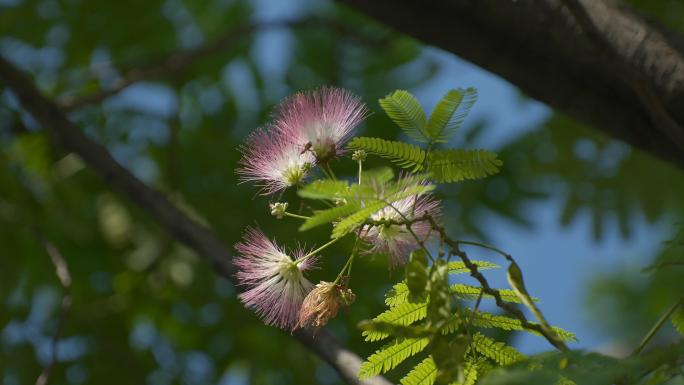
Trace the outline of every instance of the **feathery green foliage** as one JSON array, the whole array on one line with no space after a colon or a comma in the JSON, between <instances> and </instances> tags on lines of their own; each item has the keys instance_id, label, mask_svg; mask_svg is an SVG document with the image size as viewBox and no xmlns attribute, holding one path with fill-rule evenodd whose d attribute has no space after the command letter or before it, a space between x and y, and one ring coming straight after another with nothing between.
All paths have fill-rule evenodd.
<instances>
[{"instance_id":1,"label":"feathery green foliage","mask_svg":"<svg viewBox=\"0 0 684 385\"><path fill-rule=\"evenodd\" d=\"M490 338L485 336L478 332L473 335L471 342L471 348L486 357L491 359L500 365L505 366L525 359L525 356L514 348L505 344L502 342L497 342Z\"/></svg>"},{"instance_id":2,"label":"feathery green foliage","mask_svg":"<svg viewBox=\"0 0 684 385\"><path fill-rule=\"evenodd\" d=\"M384 202L376 201L348 216L335 225L332 234L332 238L339 238L349 233L361 225L374 213L386 207L386 203Z\"/></svg>"},{"instance_id":3,"label":"feathery green foliage","mask_svg":"<svg viewBox=\"0 0 684 385\"><path fill-rule=\"evenodd\" d=\"M432 357L428 356L411 370L409 373L400 380L401 385L432 385L435 381L437 372L437 368Z\"/></svg>"},{"instance_id":4,"label":"feathery green foliage","mask_svg":"<svg viewBox=\"0 0 684 385\"><path fill-rule=\"evenodd\" d=\"M436 143L448 141L462 125L464 121L477 99L477 91L473 88L465 89L452 89L437 103L428 121L426 130L431 140Z\"/></svg>"},{"instance_id":5,"label":"feathery green foliage","mask_svg":"<svg viewBox=\"0 0 684 385\"><path fill-rule=\"evenodd\" d=\"M361 149L366 151L371 154L379 156L388 159L404 169L413 169L413 171L419 171L421 165L425 160L426 152L415 145L398 141L394 141L370 137L354 137L348 145L348 148L355 150Z\"/></svg>"},{"instance_id":6,"label":"feathery green foliage","mask_svg":"<svg viewBox=\"0 0 684 385\"><path fill-rule=\"evenodd\" d=\"M494 328L509 331L521 331L525 330L522 326L521 321L515 318L503 315L497 315L485 312L481 312L477 311L473 313L470 309L464 309L465 317L470 320L472 320L472 325L481 328ZM558 327L553 327L554 332L564 341L576 342L577 340L575 334ZM532 330L528 330L526 331L537 335L537 332Z\"/></svg>"},{"instance_id":7,"label":"feathery green foliage","mask_svg":"<svg viewBox=\"0 0 684 385\"><path fill-rule=\"evenodd\" d=\"M392 336L400 340L410 338L428 338L430 342L428 349L428 356L402 378L402 384L431 384L442 378L454 378L454 365L461 372L462 384L473 384L494 366L509 365L525 359L523 355L512 347L483 335L477 329L498 329L508 331L521 331L535 334L539 332L524 329L519 319L470 309L466 307L453 311L449 305L446 318L441 314L446 310L442 307L436 308L437 313L430 315L431 294L436 290L433 281L429 283L421 302L409 302L409 288L404 280L395 285L387 292L385 302L389 308L371 321L364 322L361 326L366 341L379 341ZM465 300L477 300L480 295L481 288L459 283L444 287L448 295ZM368 358L364 366L375 370L385 362L392 363L392 355L380 357L377 353ZM442 265L444 270L456 275L470 272L462 261L453 261ZM498 289L503 300L519 303L520 299L514 290ZM553 326L553 331L564 341L576 341L574 334ZM496 264L485 261L473 261L480 270L499 268ZM393 344L384 346L382 351L392 349ZM433 271L439 266L432 266ZM430 280L434 280L433 273Z\"/></svg>"},{"instance_id":8,"label":"feathery green foliage","mask_svg":"<svg viewBox=\"0 0 684 385\"><path fill-rule=\"evenodd\" d=\"M456 294L456 296L462 299L476 300L480 295L481 291L482 291L480 287L462 284L455 284L450 287L452 292ZM509 289L498 289L498 291L501 296L502 300L508 302L517 303L521 303L520 299L514 291ZM483 298L493 298L490 294L486 293L482 294ZM536 302L539 299L533 298Z\"/></svg>"},{"instance_id":9,"label":"feathery green foliage","mask_svg":"<svg viewBox=\"0 0 684 385\"><path fill-rule=\"evenodd\" d=\"M480 179L497 173L502 164L495 153L485 150L466 150L462 149L432 150L429 154L415 145L402 142L369 137L356 137L347 145L351 149L362 149L372 154L388 159L406 169L410 169L414 172L419 171L427 171L433 180L442 183L449 183L472 179Z\"/></svg>"},{"instance_id":10,"label":"feathery green foliage","mask_svg":"<svg viewBox=\"0 0 684 385\"><path fill-rule=\"evenodd\" d=\"M358 375L360 379L367 379L379 374L384 373L394 368L408 358L419 353L426 348L429 342L429 338L406 338L395 340L385 345L369 357L361 366Z\"/></svg>"},{"instance_id":11,"label":"feathery green foliage","mask_svg":"<svg viewBox=\"0 0 684 385\"><path fill-rule=\"evenodd\" d=\"M442 183L460 182L464 180L481 179L497 173L502 165L502 161L498 159L497 154L486 150L479 149L475 150L453 149L446 150L433 150L428 157L428 170L433 180Z\"/></svg>"},{"instance_id":12,"label":"feathery green foliage","mask_svg":"<svg viewBox=\"0 0 684 385\"><path fill-rule=\"evenodd\" d=\"M312 199L327 199L331 200L345 193L349 185L347 181L324 179L317 180L304 186L298 190L298 195L303 198Z\"/></svg>"},{"instance_id":13,"label":"feathery green foliage","mask_svg":"<svg viewBox=\"0 0 684 385\"><path fill-rule=\"evenodd\" d=\"M430 142L430 136L426 129L426 119L424 111L420 104L413 95L406 91L402 90L398 90L379 100L379 103L389 117L408 135L413 139L420 142Z\"/></svg>"},{"instance_id":14,"label":"feathery green foliage","mask_svg":"<svg viewBox=\"0 0 684 385\"><path fill-rule=\"evenodd\" d=\"M318 226L330 223L340 218L348 216L360 210L362 206L357 202L348 202L350 203L324 210L317 211L300 226L299 231L305 231Z\"/></svg>"},{"instance_id":15,"label":"feathery green foliage","mask_svg":"<svg viewBox=\"0 0 684 385\"><path fill-rule=\"evenodd\" d=\"M474 385L477 381L480 375L482 369L483 373L486 366L485 361L481 358L476 359L470 359L466 360L463 371L464 375L464 380L461 385Z\"/></svg>"},{"instance_id":16,"label":"feathery green foliage","mask_svg":"<svg viewBox=\"0 0 684 385\"><path fill-rule=\"evenodd\" d=\"M448 263L448 265L450 274L463 274L470 273L470 270L466 267L464 263L460 261L452 261ZM471 262L476 265L479 271L490 269L499 268L500 266L494 263L488 261L472 260Z\"/></svg>"},{"instance_id":17,"label":"feathery green foliage","mask_svg":"<svg viewBox=\"0 0 684 385\"><path fill-rule=\"evenodd\" d=\"M421 303L406 303L393 307L373 318L373 321L385 322L393 324L405 326L410 325L417 321L425 318L427 313L427 302ZM365 338L366 341L377 341L385 338L389 336L389 333L365 330L362 334Z\"/></svg>"}]
</instances>

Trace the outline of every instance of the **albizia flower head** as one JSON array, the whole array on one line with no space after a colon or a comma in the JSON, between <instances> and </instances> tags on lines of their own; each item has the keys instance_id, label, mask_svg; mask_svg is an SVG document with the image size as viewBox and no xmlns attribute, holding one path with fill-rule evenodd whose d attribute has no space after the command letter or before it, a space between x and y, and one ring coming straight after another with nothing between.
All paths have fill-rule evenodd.
<instances>
[{"instance_id":1,"label":"albizia flower head","mask_svg":"<svg viewBox=\"0 0 684 385\"><path fill-rule=\"evenodd\" d=\"M243 155L240 161L241 166L237 170L241 182L255 182L262 187L262 195L271 194L297 184L305 178L315 159L312 154L303 151L299 145L284 133L274 129L267 130L258 128L245 140L245 144L239 148Z\"/></svg>"},{"instance_id":2,"label":"albizia flower head","mask_svg":"<svg viewBox=\"0 0 684 385\"><path fill-rule=\"evenodd\" d=\"M313 152L318 163L324 163L342 153L342 146L350 137L355 127L363 121L367 114L367 109L361 99L344 89L329 87L323 87L312 91L298 93L286 99L277 107L275 125L281 131L294 138L301 147L301 150L309 150Z\"/></svg>"},{"instance_id":3,"label":"albizia flower head","mask_svg":"<svg viewBox=\"0 0 684 385\"><path fill-rule=\"evenodd\" d=\"M312 284L304 277L303 272L311 269L315 262L315 257L308 258L300 263L295 263L296 259L306 254L302 248L295 250L293 254L294 259L283 250L267 238L260 229L248 228L243 240L235 246L240 255L233 260L238 270L237 275L238 284L247 289L238 296L246 307L253 308L267 325L274 325L287 330L292 330L296 325L299 319L299 312L303 301L307 294L312 289Z\"/></svg>"},{"instance_id":4,"label":"albizia flower head","mask_svg":"<svg viewBox=\"0 0 684 385\"><path fill-rule=\"evenodd\" d=\"M391 262L393 266L404 264L410 252L420 247L418 242L408 230L405 225L390 224L374 226L365 229L361 232L365 240L373 245L369 252L376 252L389 254ZM393 202L392 206L387 206L373 214L370 218L376 221L388 220L398 222L415 219L426 214L436 218L440 216L441 211L439 202L429 195L413 195L406 198ZM427 221L419 221L411 225L411 229L421 241L428 241L437 236ZM401 212L401 216L397 211Z\"/></svg>"}]
</instances>

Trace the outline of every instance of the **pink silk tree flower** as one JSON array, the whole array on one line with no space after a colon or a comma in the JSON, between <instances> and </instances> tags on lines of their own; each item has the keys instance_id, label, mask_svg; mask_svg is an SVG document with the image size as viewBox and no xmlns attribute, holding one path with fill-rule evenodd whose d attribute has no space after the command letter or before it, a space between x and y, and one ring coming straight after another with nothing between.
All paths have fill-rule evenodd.
<instances>
[{"instance_id":1,"label":"pink silk tree flower","mask_svg":"<svg viewBox=\"0 0 684 385\"><path fill-rule=\"evenodd\" d=\"M374 246L367 252L385 253L389 255L392 267L404 264L410 252L420 247L418 242L405 225L381 225L364 228L361 232L365 241ZM387 206L372 215L371 219L378 221L387 220L402 222L407 219L411 220L427 214L435 218L440 216L441 211L439 202L429 195L414 195L391 203L393 207ZM437 233L432 230L428 221L420 221L411 225L411 229L420 240L426 242L436 237Z\"/></svg>"},{"instance_id":2,"label":"pink silk tree flower","mask_svg":"<svg viewBox=\"0 0 684 385\"><path fill-rule=\"evenodd\" d=\"M317 163L323 164L343 152L342 146L350 137L355 127L363 121L369 112L362 100L345 89L329 87L324 87L311 91L298 93L282 101L276 110L275 126L281 131L294 138L302 150L314 152Z\"/></svg>"},{"instance_id":3,"label":"pink silk tree flower","mask_svg":"<svg viewBox=\"0 0 684 385\"><path fill-rule=\"evenodd\" d=\"M303 151L297 143L280 131L273 129L267 130L259 128L247 137L244 145L239 148L243 156L239 162L241 166L237 170L241 182L255 182L261 189L261 195L269 195L302 182L310 170L315 159L312 154Z\"/></svg>"},{"instance_id":4,"label":"pink silk tree flower","mask_svg":"<svg viewBox=\"0 0 684 385\"><path fill-rule=\"evenodd\" d=\"M316 257L311 257L299 263L295 261L305 255L305 251L300 248L293 253L294 259L281 248L268 239L260 229L248 228L242 241L235 246L239 254L233 261L238 270L237 275L238 284L246 289L238 296L246 307L254 309L258 316L268 325L273 325L286 330L293 330L298 323L300 309L305 298L313 286L304 276L303 272L313 268Z\"/></svg>"}]
</instances>

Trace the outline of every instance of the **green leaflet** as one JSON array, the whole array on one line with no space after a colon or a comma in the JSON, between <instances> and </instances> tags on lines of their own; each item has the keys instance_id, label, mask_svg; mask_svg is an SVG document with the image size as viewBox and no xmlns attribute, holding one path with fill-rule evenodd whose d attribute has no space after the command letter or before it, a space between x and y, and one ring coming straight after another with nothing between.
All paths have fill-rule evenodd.
<instances>
[{"instance_id":1,"label":"green leaflet","mask_svg":"<svg viewBox=\"0 0 684 385\"><path fill-rule=\"evenodd\" d=\"M505 366L522 360L526 358L523 354L519 352L514 348L502 342L498 342L477 332L473 336L471 342L471 348L486 357L491 359L500 365Z\"/></svg>"},{"instance_id":2,"label":"green leaflet","mask_svg":"<svg viewBox=\"0 0 684 385\"><path fill-rule=\"evenodd\" d=\"M437 368L431 356L428 356L411 370L409 373L400 380L401 385L432 385L435 381L437 373Z\"/></svg>"},{"instance_id":3,"label":"green leaflet","mask_svg":"<svg viewBox=\"0 0 684 385\"><path fill-rule=\"evenodd\" d=\"M423 302L424 303L406 303L392 308L382 313L374 318L373 321L382 322L406 326L412 324L417 321L425 318L427 313L427 303ZM365 338L366 341L377 341L386 338L390 334L386 332L366 330L362 334Z\"/></svg>"},{"instance_id":4,"label":"green leaflet","mask_svg":"<svg viewBox=\"0 0 684 385\"><path fill-rule=\"evenodd\" d=\"M394 368L408 358L420 352L425 349L429 342L429 338L407 338L405 339L397 339L387 344L370 356L361 365L358 375L359 379L367 379L390 370Z\"/></svg>"},{"instance_id":5,"label":"green leaflet","mask_svg":"<svg viewBox=\"0 0 684 385\"><path fill-rule=\"evenodd\" d=\"M379 103L386 113L403 131L413 139L419 142L430 142L430 137L426 130L426 121L425 114L420 104L412 94L404 90L398 90L379 100Z\"/></svg>"},{"instance_id":6,"label":"green leaflet","mask_svg":"<svg viewBox=\"0 0 684 385\"><path fill-rule=\"evenodd\" d=\"M408 302L409 291L405 282L401 282L394 285L390 292L386 295L385 304L391 307L396 306ZM462 299L473 300L477 300L481 290L479 287L462 284L454 284L450 286L450 291L458 297ZM499 292L503 300L507 302L520 303L520 300L513 290L507 289L498 289ZM483 294L483 297L492 298L492 296L488 294ZM534 298L532 299L536 301L538 299Z\"/></svg>"},{"instance_id":7,"label":"green leaflet","mask_svg":"<svg viewBox=\"0 0 684 385\"><path fill-rule=\"evenodd\" d=\"M303 198L314 199L333 199L339 197L344 194L349 186L348 182L340 180L320 179L322 180L317 180L304 186L298 190L298 195Z\"/></svg>"},{"instance_id":8,"label":"green leaflet","mask_svg":"<svg viewBox=\"0 0 684 385\"><path fill-rule=\"evenodd\" d=\"M480 294L482 288L463 284L455 284L450 287L453 293L455 293L459 297L463 299L476 300ZM514 291L509 289L498 289L499 295L500 293L502 299L507 302L521 303L520 299ZM483 298L492 298L492 296L487 293L483 294ZM539 299L533 298L534 302Z\"/></svg>"},{"instance_id":9,"label":"green leaflet","mask_svg":"<svg viewBox=\"0 0 684 385\"><path fill-rule=\"evenodd\" d=\"M392 289L386 294L385 303L388 306L392 307L407 301L408 288L403 281L394 285ZM448 263L449 274L462 274L469 273L469 269L466 268L463 262L458 261L454 261ZM478 266L478 270L484 270L500 267L492 262L475 260L474 259L473 263Z\"/></svg>"},{"instance_id":10,"label":"green leaflet","mask_svg":"<svg viewBox=\"0 0 684 385\"><path fill-rule=\"evenodd\" d=\"M437 103L431 115L427 124L426 130L431 140L436 143L445 142L461 127L466 117L477 99L477 91L473 88L465 89L452 89Z\"/></svg>"},{"instance_id":11,"label":"green leaflet","mask_svg":"<svg viewBox=\"0 0 684 385\"><path fill-rule=\"evenodd\" d=\"M433 180L443 183L457 182L467 180L481 179L497 173L502 165L502 161L498 159L497 154L486 150L478 149L449 149L447 150L434 150L429 154L428 161L429 166L428 170L431 175Z\"/></svg>"},{"instance_id":12,"label":"green leaflet","mask_svg":"<svg viewBox=\"0 0 684 385\"><path fill-rule=\"evenodd\" d=\"M466 318L470 320L472 316L472 325L481 328L496 328L509 331L526 331L538 335L538 332L529 330L523 328L519 319L503 315L496 315L486 312L476 312L473 316L471 310L467 309L464 309ZM577 340L575 334L558 327L553 327L553 329L560 338L562 340L566 342L576 342Z\"/></svg>"},{"instance_id":13,"label":"green leaflet","mask_svg":"<svg viewBox=\"0 0 684 385\"><path fill-rule=\"evenodd\" d=\"M379 186L391 181L394 176L394 171L389 167L379 167L363 171L363 179L362 183L370 185L370 186L377 185Z\"/></svg>"},{"instance_id":14,"label":"green leaflet","mask_svg":"<svg viewBox=\"0 0 684 385\"><path fill-rule=\"evenodd\" d=\"M463 372L464 372L464 380L462 385L474 385L478 379L480 370L484 366L482 362L470 359L466 361ZM482 360L482 358L479 359Z\"/></svg>"},{"instance_id":15,"label":"green leaflet","mask_svg":"<svg viewBox=\"0 0 684 385\"><path fill-rule=\"evenodd\" d=\"M340 221L334 228L332 234L332 238L338 238L343 236L354 230L361 225L367 220L376 212L388 206L388 202L392 203L414 195L417 196L424 194L434 189L434 185L417 183L415 185L414 176L395 183L385 186L385 190L380 197L368 199L365 207L348 216Z\"/></svg>"},{"instance_id":16,"label":"green leaflet","mask_svg":"<svg viewBox=\"0 0 684 385\"><path fill-rule=\"evenodd\" d=\"M375 198L377 194L372 187L366 184L360 185L357 184L349 185L347 181L326 179L318 180L304 186L298 191L298 195L302 198L333 201L337 199L357 200L364 199L370 199ZM386 169L382 174L378 173L379 178L386 178L387 173Z\"/></svg>"},{"instance_id":17,"label":"green leaflet","mask_svg":"<svg viewBox=\"0 0 684 385\"><path fill-rule=\"evenodd\" d=\"M470 273L470 271L465 265L462 261L453 261L448 263L449 270L449 274L463 274ZM476 265L479 271L496 268L499 268L500 266L492 262L484 261L473 260L472 263Z\"/></svg>"},{"instance_id":18,"label":"green leaflet","mask_svg":"<svg viewBox=\"0 0 684 385\"><path fill-rule=\"evenodd\" d=\"M318 226L330 223L342 217L345 217L358 211L361 207L358 202L351 202L344 205L334 207L329 209L317 211L300 226L299 231L305 231Z\"/></svg>"},{"instance_id":19,"label":"green leaflet","mask_svg":"<svg viewBox=\"0 0 684 385\"><path fill-rule=\"evenodd\" d=\"M334 238L339 238L349 233L365 222L371 215L385 207L387 203L376 201L348 216L339 222L334 228L331 237Z\"/></svg>"},{"instance_id":20,"label":"green leaflet","mask_svg":"<svg viewBox=\"0 0 684 385\"><path fill-rule=\"evenodd\" d=\"M425 151L414 145L398 141L392 141L378 138L366 137L354 137L348 145L348 148L356 150L362 149L371 154L379 156L390 160L403 168L411 169L418 171L426 156Z\"/></svg>"},{"instance_id":21,"label":"green leaflet","mask_svg":"<svg viewBox=\"0 0 684 385\"><path fill-rule=\"evenodd\" d=\"M402 142L368 137L356 137L349 144L350 149L362 149L370 153L391 160L403 168L410 169L415 172L424 170L425 164L429 165L427 171L435 181L446 183L485 178L498 172L502 164L496 153L479 149L461 149L433 150L427 155L425 151L414 145Z\"/></svg>"}]
</instances>

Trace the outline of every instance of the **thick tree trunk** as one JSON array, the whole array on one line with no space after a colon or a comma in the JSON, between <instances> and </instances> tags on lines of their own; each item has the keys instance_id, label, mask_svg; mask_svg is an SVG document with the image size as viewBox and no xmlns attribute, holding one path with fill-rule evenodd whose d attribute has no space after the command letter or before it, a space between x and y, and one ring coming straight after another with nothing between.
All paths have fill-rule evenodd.
<instances>
[{"instance_id":1,"label":"thick tree trunk","mask_svg":"<svg viewBox=\"0 0 684 385\"><path fill-rule=\"evenodd\" d=\"M587 20L581 20L567 5L569 0L339 0L404 33L410 35L426 43L454 53L510 81L530 96L549 105L557 110L677 165L684 167L684 152L682 143L684 120L684 37L646 20L617 0L572 0L586 11ZM666 127L657 123L659 113L666 116L673 124ZM645 88L662 110L655 108L641 92ZM594 34L586 27L589 23L594 29Z\"/></svg>"}]
</instances>

